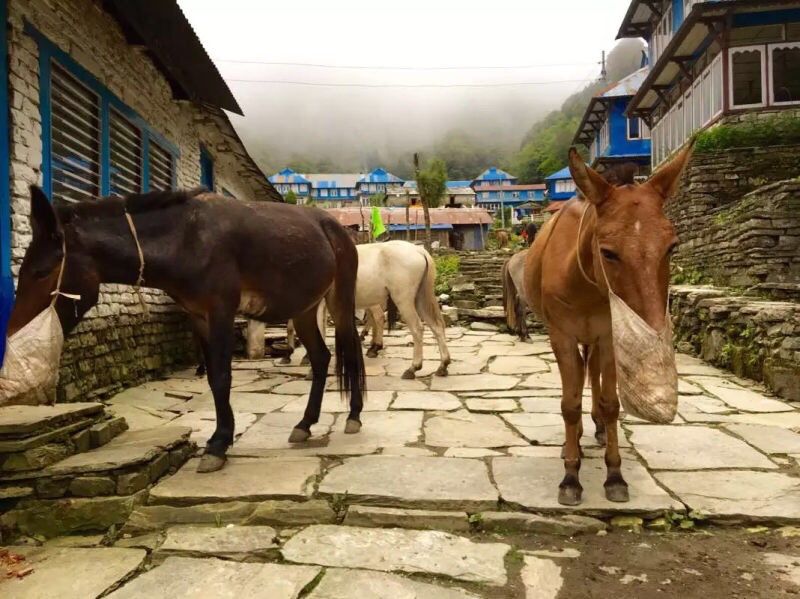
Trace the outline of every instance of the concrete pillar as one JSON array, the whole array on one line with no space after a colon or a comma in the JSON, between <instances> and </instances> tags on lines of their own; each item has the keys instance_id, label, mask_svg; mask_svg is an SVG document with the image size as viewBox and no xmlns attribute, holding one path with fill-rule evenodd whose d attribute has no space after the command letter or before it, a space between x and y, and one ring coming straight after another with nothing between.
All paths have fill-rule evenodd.
<instances>
[{"instance_id":1,"label":"concrete pillar","mask_svg":"<svg viewBox=\"0 0 800 599\"><path fill-rule=\"evenodd\" d=\"M247 348L246 350L248 359L263 359L265 355L265 339L266 325L262 322L252 320L248 320L247 331Z\"/></svg>"}]
</instances>

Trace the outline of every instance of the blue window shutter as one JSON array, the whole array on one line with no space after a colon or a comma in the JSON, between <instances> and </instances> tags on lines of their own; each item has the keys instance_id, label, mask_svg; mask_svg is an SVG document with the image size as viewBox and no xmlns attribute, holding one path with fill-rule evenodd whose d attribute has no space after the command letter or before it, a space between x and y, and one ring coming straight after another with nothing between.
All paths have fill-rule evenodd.
<instances>
[{"instance_id":1,"label":"blue window shutter","mask_svg":"<svg viewBox=\"0 0 800 599\"><path fill-rule=\"evenodd\" d=\"M151 191L172 189L174 185L174 163L172 154L171 154L157 143L151 139L149 142L149 182L148 189Z\"/></svg>"},{"instance_id":2,"label":"blue window shutter","mask_svg":"<svg viewBox=\"0 0 800 599\"><path fill-rule=\"evenodd\" d=\"M215 191L214 180L214 162L212 157L205 147L201 145L200 150L200 169L201 167L200 183L211 191Z\"/></svg>"}]
</instances>

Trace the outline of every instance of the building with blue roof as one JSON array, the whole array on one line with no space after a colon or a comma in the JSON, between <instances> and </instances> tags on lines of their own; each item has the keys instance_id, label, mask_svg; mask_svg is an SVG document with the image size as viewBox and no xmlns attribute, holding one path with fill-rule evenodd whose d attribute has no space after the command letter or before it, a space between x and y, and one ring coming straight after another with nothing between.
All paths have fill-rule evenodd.
<instances>
[{"instance_id":1,"label":"building with blue roof","mask_svg":"<svg viewBox=\"0 0 800 599\"><path fill-rule=\"evenodd\" d=\"M639 117L625 115L629 103L647 76L649 68L645 66L596 94L589 102L573 140L573 144L583 144L589 148L590 156L589 162L592 167L600 171L615 163L634 163L640 166L640 175L649 174L651 158L651 148L650 131L645 121Z\"/></svg>"},{"instance_id":2,"label":"building with blue roof","mask_svg":"<svg viewBox=\"0 0 800 599\"><path fill-rule=\"evenodd\" d=\"M357 204L359 200L359 194L357 188L357 183L362 175L357 173L340 173L338 174L307 174L306 178L312 183L311 198L316 202L331 207L342 207Z\"/></svg>"},{"instance_id":3,"label":"building with blue roof","mask_svg":"<svg viewBox=\"0 0 800 599\"><path fill-rule=\"evenodd\" d=\"M566 167L545 178L546 192L546 199L553 201L561 201L570 199L578 193L576 186L570 172L569 167Z\"/></svg>"},{"instance_id":4,"label":"building with blue roof","mask_svg":"<svg viewBox=\"0 0 800 599\"><path fill-rule=\"evenodd\" d=\"M502 185L511 185L516 184L518 178L493 166L486 170L471 182L471 186L476 190L481 187L492 187Z\"/></svg>"},{"instance_id":5,"label":"building with blue roof","mask_svg":"<svg viewBox=\"0 0 800 599\"><path fill-rule=\"evenodd\" d=\"M303 203L310 196L311 190L311 181L301 174L297 173L288 167L276 174L267 178L270 182L284 198L291 190L298 198L299 203Z\"/></svg>"},{"instance_id":6,"label":"building with blue roof","mask_svg":"<svg viewBox=\"0 0 800 599\"><path fill-rule=\"evenodd\" d=\"M368 203L369 197L380 194L389 195L393 193L402 193L402 189L405 181L382 168L379 167L367 174L361 176L356 183L356 189L361 199L362 203Z\"/></svg>"},{"instance_id":7,"label":"building with blue roof","mask_svg":"<svg viewBox=\"0 0 800 599\"><path fill-rule=\"evenodd\" d=\"M800 106L800 0L761 1L747 0L631 0L617 38L642 37L648 42L650 69L628 106L627 115L643 118L652 130L652 163L654 167L662 163L695 133L727 120L737 121L747 114L777 112Z\"/></svg>"}]
</instances>

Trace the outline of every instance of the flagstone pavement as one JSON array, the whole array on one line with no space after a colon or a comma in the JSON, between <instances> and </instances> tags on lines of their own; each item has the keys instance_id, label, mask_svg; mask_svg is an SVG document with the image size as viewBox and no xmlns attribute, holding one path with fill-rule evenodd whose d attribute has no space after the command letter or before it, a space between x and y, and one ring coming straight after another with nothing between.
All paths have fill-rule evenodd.
<instances>
[{"instance_id":1,"label":"flagstone pavement","mask_svg":"<svg viewBox=\"0 0 800 599\"><path fill-rule=\"evenodd\" d=\"M512 547L500 537L474 538L475 529L552 534L598 533L616 516L635 516L644 522L677 513L721 523L739 522L784 525L800 521L800 405L771 397L758 386L685 355L677 356L680 379L678 415L670 425L655 425L624 416L620 425L624 475L630 486L630 503L611 503L603 497L604 461L594 438L588 388L584 396L583 502L576 508L561 507L555 499L563 468L559 453L563 437L558 368L545 336L525 344L506 334L453 327L447 331L453 361L448 378L431 377L439 362L433 338L426 333L425 363L416 381L400 379L411 357L410 336L402 330L388 334L382 356L367 360L368 391L360 434L343 434L347 407L330 379L323 404L323 415L308 444L290 445L286 439L305 407L308 385L299 349L288 366L271 359L235 362L231 397L236 419L236 440L223 471L197 475L195 459L151 489L146 504L136 508L114 548L36 548L44 565L18 585L16 597L36 597L32 589L55 569L98 568L98 575L79 578L93 583L68 596L94 596L119 586L110 597L299 597L325 598L506 596L497 592L509 583L508 554ZM189 426L200 448L214 429L213 401L206 382L187 371L126 391L109 400L109 411L124 416L133 430L168 424ZM530 597L555 597L560 585L558 561L526 555L520 578ZM100 561L91 551L110 552Z\"/></svg>"}]
</instances>

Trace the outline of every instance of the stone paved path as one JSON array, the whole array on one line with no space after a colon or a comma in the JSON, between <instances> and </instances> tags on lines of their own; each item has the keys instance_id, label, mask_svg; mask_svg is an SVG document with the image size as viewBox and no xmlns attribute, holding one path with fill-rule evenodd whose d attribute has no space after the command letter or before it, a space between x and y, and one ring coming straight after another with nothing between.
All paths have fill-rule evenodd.
<instances>
[{"instance_id":1,"label":"stone paved path","mask_svg":"<svg viewBox=\"0 0 800 599\"><path fill-rule=\"evenodd\" d=\"M0 595L24 598L50 595L35 591L55 574L107 564L102 577L85 576L72 580L61 597L93 597L110 589L113 597L254 597L371 598L554 597L570 579L569 563L580 563L580 551L563 554L564 542L556 542L546 551L521 551L526 539L566 539L577 534L603 535L608 524L663 527L665 513L673 523L702 517L706 523L786 526L800 522L800 407L768 396L756 386L687 356L679 355L680 393L678 416L671 425L653 425L628 417L620 423L624 474L630 485L630 503L612 505L603 495L605 468L589 413L584 414L583 504L576 508L561 507L555 499L563 469L559 454L563 437L558 369L545 337L524 344L505 334L450 328L447 335L454 360L449 378L429 377L439 362L432 336L426 334L424 376L409 382L398 378L411 359L410 337L401 330L387 335L384 356L367 360L369 394L360 435L343 435L346 407L331 381L323 404L324 414L307 445L290 445L286 440L304 407L309 385L297 351L290 366L267 360L235 362L232 402L237 422L237 438L224 471L199 476L195 459L151 489L146 504L137 507L112 548L99 548L97 539L85 540L87 548L64 547L71 541L28 550L35 572L22 581L0 581ZM132 431L159 425L187 425L201 447L214 428L213 402L206 382L186 372L124 392L110 400L109 411L125 416ZM780 547L764 557L764 568L775 568L787 586L797 583L800 547L781 554ZM621 571L610 575L619 585L645 584L640 580ZM581 596L573 590L559 596Z\"/></svg>"}]
</instances>

